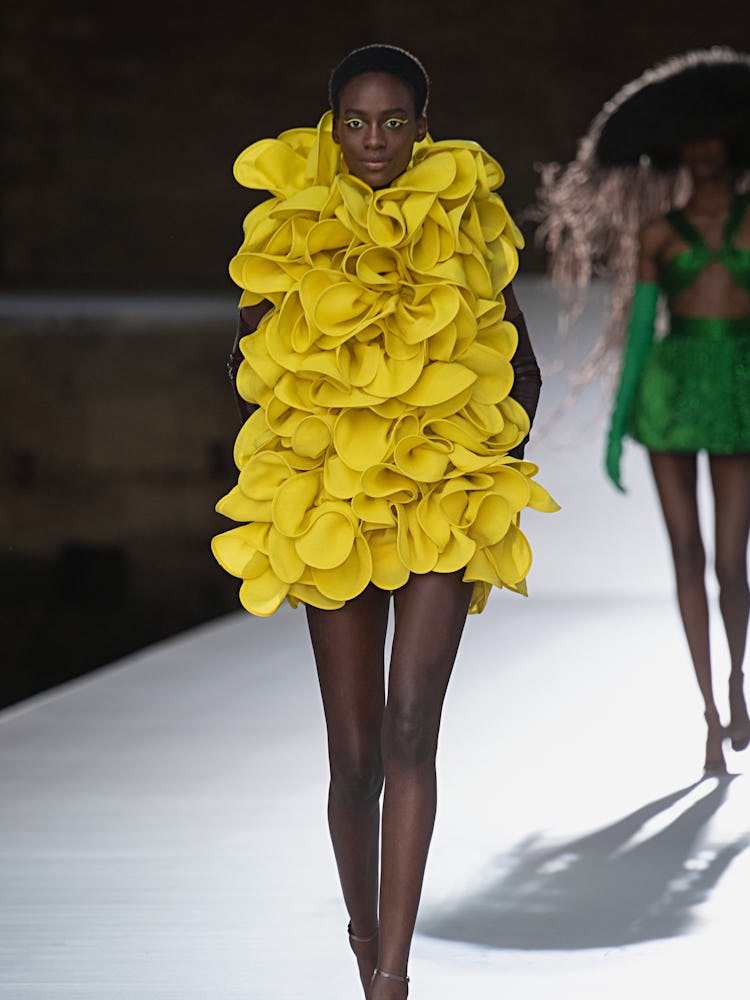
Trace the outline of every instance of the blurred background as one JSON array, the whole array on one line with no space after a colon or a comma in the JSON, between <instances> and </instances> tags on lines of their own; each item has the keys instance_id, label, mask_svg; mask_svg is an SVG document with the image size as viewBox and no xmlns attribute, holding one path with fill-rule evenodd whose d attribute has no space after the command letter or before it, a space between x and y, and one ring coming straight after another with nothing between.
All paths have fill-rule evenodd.
<instances>
[{"instance_id":1,"label":"blurred background","mask_svg":"<svg viewBox=\"0 0 750 1000\"><path fill-rule=\"evenodd\" d=\"M232 443L238 425L224 366L234 333L236 295L225 267L240 241L242 217L256 201L231 178L232 160L249 142L294 126L314 124L325 108L328 72L349 49L375 40L400 44L421 57L432 77L430 128L435 138L474 138L502 162L508 175L503 197L518 216L534 202L537 162L573 158L577 140L607 97L654 62L688 49L719 44L750 51L750 18L737 0L634 1L624 6L583 0L525 0L506 5L438 0L265 4L227 0L200 6L138 0L119 6L91 0L10 0L3 6L1 35L0 258L0 582L4 666L0 674L0 708L177 632L237 608L236 585L213 563L208 539L228 525L213 512L214 502L233 484ZM523 274L543 276L545 260L527 223Z\"/></svg>"}]
</instances>

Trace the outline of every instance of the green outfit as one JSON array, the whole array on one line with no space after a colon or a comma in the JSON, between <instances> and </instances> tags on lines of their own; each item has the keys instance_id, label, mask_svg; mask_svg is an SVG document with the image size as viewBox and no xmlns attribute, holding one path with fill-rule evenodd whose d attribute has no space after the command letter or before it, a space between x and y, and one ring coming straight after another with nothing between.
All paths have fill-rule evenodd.
<instances>
[{"instance_id":1,"label":"green outfit","mask_svg":"<svg viewBox=\"0 0 750 1000\"><path fill-rule=\"evenodd\" d=\"M621 435L627 434L652 451L693 452L704 450L717 455L750 452L750 317L724 318L676 316L671 310L672 303L713 261L720 261L740 287L750 296L750 250L735 246L733 241L750 199L748 193L736 197L727 222L721 247L713 252L681 212L671 212L666 219L690 246L665 264L659 286L641 282L637 285L621 379L611 425L606 466L612 479L619 486L619 452ZM653 344L653 323L659 289L665 293L670 309L671 321L668 336Z\"/></svg>"},{"instance_id":2,"label":"green outfit","mask_svg":"<svg viewBox=\"0 0 750 1000\"><path fill-rule=\"evenodd\" d=\"M730 319L692 318L673 316L669 335L653 345L644 365L627 426L627 433L651 451L672 451L695 452L702 450L715 454L750 452L750 317Z\"/></svg>"}]
</instances>

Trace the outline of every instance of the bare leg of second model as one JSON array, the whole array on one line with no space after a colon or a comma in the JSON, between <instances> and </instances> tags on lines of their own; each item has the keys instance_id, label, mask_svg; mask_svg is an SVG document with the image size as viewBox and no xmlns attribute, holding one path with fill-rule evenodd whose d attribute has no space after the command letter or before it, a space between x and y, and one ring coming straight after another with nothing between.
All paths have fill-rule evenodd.
<instances>
[{"instance_id":1,"label":"bare leg of second model","mask_svg":"<svg viewBox=\"0 0 750 1000\"><path fill-rule=\"evenodd\" d=\"M750 614L750 590L748 586L747 561L748 538L750 533L750 454L726 456L710 456L710 465L715 504L716 573L719 585L720 608L727 637L730 659L729 696L730 722L727 730L733 749L742 750L750 746L750 722L744 691L743 665L746 648L748 621Z\"/></svg>"},{"instance_id":2,"label":"bare leg of second model","mask_svg":"<svg viewBox=\"0 0 750 1000\"><path fill-rule=\"evenodd\" d=\"M709 630L709 615L705 579L706 558L700 528L697 500L697 455L692 453L650 452L650 461L671 545L675 574L678 604L695 674L703 700L707 734L704 769L707 774L725 774L726 768L722 745L724 734L713 693Z\"/></svg>"}]
</instances>

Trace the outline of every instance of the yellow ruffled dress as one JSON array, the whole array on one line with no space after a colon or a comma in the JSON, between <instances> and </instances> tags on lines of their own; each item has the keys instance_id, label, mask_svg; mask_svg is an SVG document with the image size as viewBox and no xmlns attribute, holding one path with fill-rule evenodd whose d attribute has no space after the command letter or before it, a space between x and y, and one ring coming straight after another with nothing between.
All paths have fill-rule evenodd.
<instances>
[{"instance_id":1,"label":"yellow ruffled dress","mask_svg":"<svg viewBox=\"0 0 750 1000\"><path fill-rule=\"evenodd\" d=\"M537 466L507 455L528 433L529 421L523 408L510 397L517 332L505 319L502 290L515 275L522 238L495 190L503 181L503 169L474 142L426 140L416 145L411 166L387 188L374 190L347 171L332 135L330 111L315 128L294 129L252 145L237 157L234 175L242 185L272 194L245 218L245 240L230 265L230 276L243 290L239 306L272 302L257 331L240 341L244 357L236 383L241 396L260 405L239 432L233 453L240 474L236 487L218 502L217 511L242 524L213 538L212 549L220 565L239 579L241 604L254 615L272 615L284 600L334 610L371 584L392 592L414 573L459 571L474 584L471 611L482 611L492 584L523 593L532 551L518 524L523 507L553 512L558 506L533 479Z\"/></svg>"}]
</instances>

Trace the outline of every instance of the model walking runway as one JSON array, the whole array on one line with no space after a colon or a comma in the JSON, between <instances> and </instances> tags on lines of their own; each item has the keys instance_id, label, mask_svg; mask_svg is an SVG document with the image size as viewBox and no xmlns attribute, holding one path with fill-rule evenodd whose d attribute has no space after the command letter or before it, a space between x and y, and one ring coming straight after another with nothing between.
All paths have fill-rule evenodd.
<instances>
[{"instance_id":1,"label":"model walking runway","mask_svg":"<svg viewBox=\"0 0 750 1000\"><path fill-rule=\"evenodd\" d=\"M529 456L545 468L545 482L564 508L555 520L528 512L523 525L539 555L529 577L529 600L507 592L493 594L486 612L468 622L446 703L438 764L440 806L411 961L414 1000L577 998L673 995L689 1000L736 989L743 976L746 888L750 883L748 757L728 751L730 778L701 780L703 719L672 594L667 551L644 460L631 455L627 501L608 486L601 471L605 412L600 391L592 387L546 435L543 427L565 392L554 341L554 298L544 282L520 282L529 322L537 338L546 387ZM303 612L286 609L263 621L240 612L0 715L0 999L5 1000L117 1000L354 999L360 991L325 822L327 773L322 714ZM592 338L600 303L595 301L585 322Z\"/></svg>"}]
</instances>

